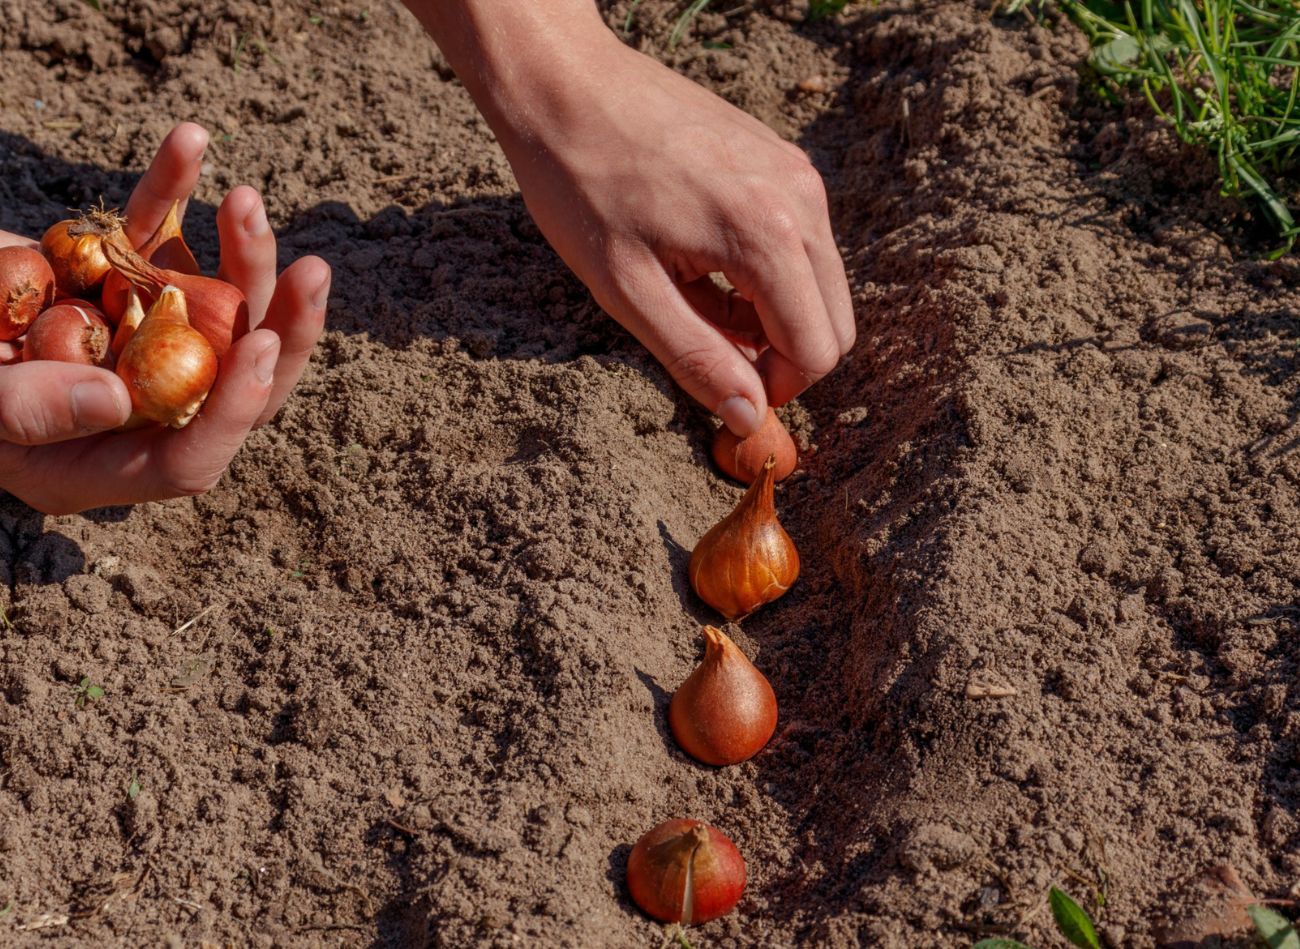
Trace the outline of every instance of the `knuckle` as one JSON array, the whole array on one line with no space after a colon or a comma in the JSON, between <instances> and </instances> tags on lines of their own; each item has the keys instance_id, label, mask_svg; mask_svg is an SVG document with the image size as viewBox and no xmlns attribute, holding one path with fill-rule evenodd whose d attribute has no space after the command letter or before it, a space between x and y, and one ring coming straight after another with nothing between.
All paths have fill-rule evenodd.
<instances>
[{"instance_id":1,"label":"knuckle","mask_svg":"<svg viewBox=\"0 0 1300 949\"><path fill-rule=\"evenodd\" d=\"M6 393L0 400L0 439L19 445L30 445L40 441L45 428L45 418L39 407L30 400L11 393Z\"/></svg>"},{"instance_id":2,"label":"knuckle","mask_svg":"<svg viewBox=\"0 0 1300 949\"><path fill-rule=\"evenodd\" d=\"M810 163L801 163L790 172L790 181L792 190L804 203L820 213L828 209L828 200L824 182L821 176Z\"/></svg>"},{"instance_id":3,"label":"knuckle","mask_svg":"<svg viewBox=\"0 0 1300 949\"><path fill-rule=\"evenodd\" d=\"M782 139L782 143L789 155L797 161L806 164L811 164L811 159L809 155L805 150L795 143Z\"/></svg>"},{"instance_id":4,"label":"knuckle","mask_svg":"<svg viewBox=\"0 0 1300 949\"><path fill-rule=\"evenodd\" d=\"M198 469L175 471L171 472L164 483L166 494L171 497L192 497L206 494L216 487L225 469L214 471Z\"/></svg>"},{"instance_id":5,"label":"knuckle","mask_svg":"<svg viewBox=\"0 0 1300 949\"><path fill-rule=\"evenodd\" d=\"M707 389L713 382L725 360L712 350L704 349L690 349L674 355L667 364L668 371L688 392L697 393Z\"/></svg>"},{"instance_id":6,"label":"knuckle","mask_svg":"<svg viewBox=\"0 0 1300 949\"><path fill-rule=\"evenodd\" d=\"M765 232L783 249L802 245L802 229L799 222L793 213L783 206L769 207L765 215Z\"/></svg>"},{"instance_id":7,"label":"knuckle","mask_svg":"<svg viewBox=\"0 0 1300 949\"><path fill-rule=\"evenodd\" d=\"M818 378L824 376L833 370L839 362L842 354L838 339L833 336L809 354L803 361L803 368L805 372Z\"/></svg>"}]
</instances>

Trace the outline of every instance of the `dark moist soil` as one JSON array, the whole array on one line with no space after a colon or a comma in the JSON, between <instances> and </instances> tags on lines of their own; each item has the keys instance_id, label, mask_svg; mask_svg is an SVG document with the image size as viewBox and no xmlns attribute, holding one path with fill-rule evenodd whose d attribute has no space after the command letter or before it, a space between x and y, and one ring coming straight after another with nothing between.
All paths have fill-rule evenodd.
<instances>
[{"instance_id":1,"label":"dark moist soil","mask_svg":"<svg viewBox=\"0 0 1300 949\"><path fill-rule=\"evenodd\" d=\"M679 6L652 0L637 5L627 40L699 80L806 148L825 174L857 304L860 343L841 369L782 413L805 445L802 470L777 499L805 565L798 585L736 633L780 697L778 736L753 762L719 771L689 762L666 737L666 699L697 662L707 611L683 582L688 549L740 496L707 462L708 422L632 339L603 317L531 225L503 157L440 56L395 4L112 2L0 0L0 227L31 233L102 194L120 204L164 133L178 119L201 120L215 135L188 229L203 262L215 266L213 204L238 182L263 188L288 259L314 251L337 267L329 332L304 382L276 423L253 436L219 487L204 498L51 519L0 501L0 576L8 619L0 644L0 939L14 945L659 945L663 931L630 906L621 877L630 844L659 820L686 815L716 823L744 852L752 878L739 911L692 934L695 945L961 946L995 933L1059 947L1043 898L1055 883L1092 907L1111 946L1147 946L1207 902L1188 881L1223 863L1258 897L1300 896L1300 662L1298 279L1293 261L1270 264L1250 214L1218 198L1210 164L1181 148L1143 111L1107 113L1090 97L1076 31L961 3L882 3L812 26L786 6L703 16L675 51L667 43ZM73 687L85 676L105 693L79 709ZM621 30L630 5L619 1L607 13Z\"/></svg>"}]
</instances>

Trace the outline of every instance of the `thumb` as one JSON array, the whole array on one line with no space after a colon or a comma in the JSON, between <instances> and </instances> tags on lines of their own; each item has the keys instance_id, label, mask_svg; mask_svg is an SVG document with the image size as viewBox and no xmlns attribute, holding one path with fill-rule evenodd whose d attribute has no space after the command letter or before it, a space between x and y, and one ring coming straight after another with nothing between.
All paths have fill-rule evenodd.
<instances>
[{"instance_id":1,"label":"thumb","mask_svg":"<svg viewBox=\"0 0 1300 949\"><path fill-rule=\"evenodd\" d=\"M678 286L664 271L661 276L634 301L624 301L623 312L610 311L612 315L639 339L664 366L682 388L697 401L718 415L733 433L743 438L757 431L766 416L768 406L763 382L755 367L732 341L690 304Z\"/></svg>"},{"instance_id":2,"label":"thumb","mask_svg":"<svg viewBox=\"0 0 1300 949\"><path fill-rule=\"evenodd\" d=\"M280 338L270 330L258 329L239 338L222 359L219 376L200 413L189 425L166 440L161 447L158 475L173 482L206 490L216 484L267 404L274 381L274 372L280 349ZM164 483L154 489L158 496L170 496Z\"/></svg>"},{"instance_id":3,"label":"thumb","mask_svg":"<svg viewBox=\"0 0 1300 949\"><path fill-rule=\"evenodd\" d=\"M0 440L26 446L42 445L76 438L115 428L125 423L131 411L130 397L123 383L115 374L102 369L52 361L34 361L0 368Z\"/></svg>"}]
</instances>

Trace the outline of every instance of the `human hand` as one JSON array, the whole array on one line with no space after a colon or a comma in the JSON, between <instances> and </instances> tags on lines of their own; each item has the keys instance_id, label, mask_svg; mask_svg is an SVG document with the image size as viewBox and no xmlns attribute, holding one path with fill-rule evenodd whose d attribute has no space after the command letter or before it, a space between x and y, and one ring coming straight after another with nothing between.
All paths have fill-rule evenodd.
<instances>
[{"instance_id":1,"label":"human hand","mask_svg":"<svg viewBox=\"0 0 1300 949\"><path fill-rule=\"evenodd\" d=\"M63 363L40 361L16 364L17 348L0 343L0 383L0 487L44 513L54 514L203 493L213 488L250 431L272 418L300 377L323 328L331 274L327 263L315 257L299 259L276 278L276 245L259 194L243 186L228 194L216 215L221 244L221 277L240 288L248 299L251 332L237 341L223 358L218 378L199 415L182 431L153 428L114 434L130 415L130 398L120 379L113 372ZM187 200L196 183L209 135L198 125L182 124L169 133L126 206L127 236L138 246L156 229L175 200ZM35 243L17 235L0 232L0 245Z\"/></svg>"},{"instance_id":2,"label":"human hand","mask_svg":"<svg viewBox=\"0 0 1300 949\"><path fill-rule=\"evenodd\" d=\"M493 122L538 227L606 311L642 341L689 394L716 413L737 435L748 435L764 421L767 405L783 405L832 369L855 342L855 322L844 267L831 231L823 182L804 153L757 120L657 62L621 44L602 26L564 67L564 79L540 87L535 78L504 94L511 100ZM736 290L725 292L708 275L722 272Z\"/></svg>"}]
</instances>

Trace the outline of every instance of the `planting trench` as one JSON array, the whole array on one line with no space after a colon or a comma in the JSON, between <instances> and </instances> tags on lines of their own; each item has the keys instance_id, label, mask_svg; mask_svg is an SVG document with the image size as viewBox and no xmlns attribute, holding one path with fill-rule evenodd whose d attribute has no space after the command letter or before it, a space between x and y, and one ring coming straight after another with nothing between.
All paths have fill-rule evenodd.
<instances>
[{"instance_id":1,"label":"planting trench","mask_svg":"<svg viewBox=\"0 0 1300 949\"><path fill-rule=\"evenodd\" d=\"M1225 861L1261 896L1285 897L1300 874L1300 694L1297 688L1297 281L1293 263L1265 264L1248 214L1216 197L1212 169L1139 110L1113 114L1091 100L1077 33L956 3L882 4L809 27L781 8L703 15L681 47L667 47L676 7L652 0L637 6L629 38L758 116L809 152L825 176L859 314L859 344L842 367L783 413L806 449L803 472L780 490L777 505L804 558L800 583L736 637L774 683L782 711L775 742L753 762L723 771L694 765L672 746L664 719L668 696L696 662L706 610L683 577L689 547L740 495L707 462L708 422L634 341L601 315L531 226L506 165L462 89L400 7L230 3L216 11L178 0L129 0L98 13L80 2L0 3L0 228L30 232L102 194L118 204L174 119L202 120L215 137L187 228L203 263L215 265L214 202L235 183L263 188L287 260L318 252L337 268L329 331L304 382L275 424L253 436L218 489L204 498L55 519L0 501L0 562L13 629L0 634L0 899L0 941L371 945L657 945L660 931L627 902L621 871L632 841L660 819L687 814L722 826L746 855L752 880L738 912L699 930L696 945L958 945L997 932L1056 946L1042 898L1054 882L1084 900L1104 889L1101 929L1114 945L1152 945L1190 876ZM77 710L71 688L85 675L105 688L103 700Z\"/></svg>"}]
</instances>

